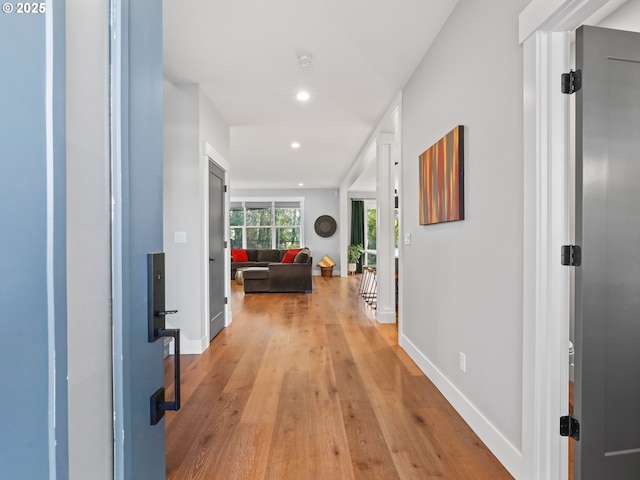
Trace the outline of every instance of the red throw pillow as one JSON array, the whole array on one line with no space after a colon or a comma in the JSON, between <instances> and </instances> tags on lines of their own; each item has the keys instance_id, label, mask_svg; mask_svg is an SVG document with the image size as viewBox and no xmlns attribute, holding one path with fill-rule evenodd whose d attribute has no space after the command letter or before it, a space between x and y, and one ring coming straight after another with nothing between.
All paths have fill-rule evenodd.
<instances>
[{"instance_id":1,"label":"red throw pillow","mask_svg":"<svg viewBox=\"0 0 640 480\"><path fill-rule=\"evenodd\" d=\"M289 249L285 254L281 262L282 263L293 263L296 256L301 249L299 248L297 249Z\"/></svg>"},{"instance_id":2,"label":"red throw pillow","mask_svg":"<svg viewBox=\"0 0 640 480\"><path fill-rule=\"evenodd\" d=\"M232 249L231 252L231 256L233 257L233 261L236 262L247 262L248 260L248 255L246 250L244 249Z\"/></svg>"}]
</instances>

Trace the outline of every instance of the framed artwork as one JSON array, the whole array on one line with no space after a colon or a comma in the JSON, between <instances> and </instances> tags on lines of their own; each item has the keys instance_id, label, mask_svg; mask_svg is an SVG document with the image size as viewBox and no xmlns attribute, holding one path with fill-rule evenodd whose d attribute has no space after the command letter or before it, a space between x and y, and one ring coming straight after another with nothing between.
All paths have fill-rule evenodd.
<instances>
[{"instance_id":1,"label":"framed artwork","mask_svg":"<svg viewBox=\"0 0 640 480\"><path fill-rule=\"evenodd\" d=\"M460 125L456 127L419 156L419 220L421 225L427 225L462 220L464 219L464 126Z\"/></svg>"}]
</instances>

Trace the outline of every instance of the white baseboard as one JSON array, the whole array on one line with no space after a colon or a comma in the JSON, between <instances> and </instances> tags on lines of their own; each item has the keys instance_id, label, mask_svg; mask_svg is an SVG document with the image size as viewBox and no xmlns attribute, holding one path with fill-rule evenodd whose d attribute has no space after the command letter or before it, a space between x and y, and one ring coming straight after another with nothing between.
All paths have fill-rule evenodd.
<instances>
[{"instance_id":1,"label":"white baseboard","mask_svg":"<svg viewBox=\"0 0 640 480\"><path fill-rule=\"evenodd\" d=\"M378 323L387 324L391 324L396 323L396 313L395 308L393 309L381 310L377 310L376 316Z\"/></svg>"},{"instance_id":2,"label":"white baseboard","mask_svg":"<svg viewBox=\"0 0 640 480\"><path fill-rule=\"evenodd\" d=\"M181 354L201 354L208 348L209 342L205 335L199 339L191 339L187 338L181 333L180 343L181 345ZM232 320L232 311L229 304L226 307L226 315L225 328L231 324ZM174 344L172 340L170 344L170 354L173 355L174 351Z\"/></svg>"},{"instance_id":3,"label":"white baseboard","mask_svg":"<svg viewBox=\"0 0 640 480\"><path fill-rule=\"evenodd\" d=\"M226 306L225 327L229 326L232 322L232 318L233 314L230 303L229 305L228 303Z\"/></svg>"},{"instance_id":4,"label":"white baseboard","mask_svg":"<svg viewBox=\"0 0 640 480\"><path fill-rule=\"evenodd\" d=\"M181 354L199 354L203 353L206 349L208 344L207 339L204 337L194 340L186 338L181 335L180 343L181 349ZM172 351L173 353L173 341L172 344Z\"/></svg>"},{"instance_id":5,"label":"white baseboard","mask_svg":"<svg viewBox=\"0 0 640 480\"><path fill-rule=\"evenodd\" d=\"M523 460L522 454L462 393L458 388L445 377L442 372L403 334L399 340L399 344L432 382L472 429L476 433L489 449L505 467L514 478L520 478Z\"/></svg>"}]
</instances>

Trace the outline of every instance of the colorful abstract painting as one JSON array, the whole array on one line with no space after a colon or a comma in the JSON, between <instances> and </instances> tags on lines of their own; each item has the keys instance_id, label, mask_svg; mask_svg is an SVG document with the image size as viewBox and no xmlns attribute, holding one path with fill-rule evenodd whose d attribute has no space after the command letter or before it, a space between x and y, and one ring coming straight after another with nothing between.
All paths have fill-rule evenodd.
<instances>
[{"instance_id":1,"label":"colorful abstract painting","mask_svg":"<svg viewBox=\"0 0 640 480\"><path fill-rule=\"evenodd\" d=\"M419 156L420 203L419 207L420 225L426 225L455 221L464 219L464 126L457 126L451 131Z\"/></svg>"}]
</instances>

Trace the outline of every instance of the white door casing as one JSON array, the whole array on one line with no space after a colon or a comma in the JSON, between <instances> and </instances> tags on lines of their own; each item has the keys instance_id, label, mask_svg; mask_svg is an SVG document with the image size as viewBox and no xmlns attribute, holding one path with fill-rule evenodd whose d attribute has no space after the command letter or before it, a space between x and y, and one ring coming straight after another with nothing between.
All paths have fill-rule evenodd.
<instances>
[{"instance_id":1,"label":"white door casing","mask_svg":"<svg viewBox=\"0 0 640 480\"><path fill-rule=\"evenodd\" d=\"M569 268L560 266L560 246L570 242L569 128L568 99L560 91L560 75L569 70L570 33L598 9L610 2L606 0L533 0L520 15L520 40L524 48L524 125L524 147L525 239L523 247L524 264L523 331L523 454L522 479L566 479L568 472L568 442L558 434L559 417L568 414Z\"/></svg>"}]
</instances>

